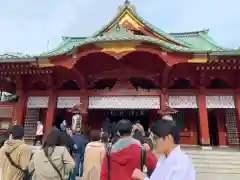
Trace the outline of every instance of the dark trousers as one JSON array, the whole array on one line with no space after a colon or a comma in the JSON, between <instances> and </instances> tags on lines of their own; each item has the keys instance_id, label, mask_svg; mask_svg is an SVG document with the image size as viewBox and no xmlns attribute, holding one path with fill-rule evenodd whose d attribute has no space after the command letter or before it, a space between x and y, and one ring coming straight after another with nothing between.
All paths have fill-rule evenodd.
<instances>
[{"instance_id":1,"label":"dark trousers","mask_svg":"<svg viewBox=\"0 0 240 180\"><path fill-rule=\"evenodd\" d=\"M71 174L70 176L70 180L76 180L77 175L78 176L82 177L83 171L83 159L82 155L78 154L76 154L75 160L76 164L75 168Z\"/></svg>"},{"instance_id":2,"label":"dark trousers","mask_svg":"<svg viewBox=\"0 0 240 180\"><path fill-rule=\"evenodd\" d=\"M38 141L39 141L42 146L42 139L43 135L36 135L34 140L34 144L32 145L36 145Z\"/></svg>"}]
</instances>

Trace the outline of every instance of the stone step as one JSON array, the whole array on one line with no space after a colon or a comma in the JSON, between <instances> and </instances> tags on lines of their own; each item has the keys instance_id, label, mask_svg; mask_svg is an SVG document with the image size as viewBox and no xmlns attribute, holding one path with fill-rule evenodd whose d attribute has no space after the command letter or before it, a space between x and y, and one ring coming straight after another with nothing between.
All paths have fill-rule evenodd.
<instances>
[{"instance_id":1,"label":"stone step","mask_svg":"<svg viewBox=\"0 0 240 180\"><path fill-rule=\"evenodd\" d=\"M208 160L206 159L217 161L239 161L240 163L240 154L234 156L230 155L221 155L215 154L217 155L211 154L212 155L208 154L203 155L201 154L188 154L187 152L187 156L188 155L193 159L201 159L199 160L203 159Z\"/></svg>"},{"instance_id":2,"label":"stone step","mask_svg":"<svg viewBox=\"0 0 240 180\"><path fill-rule=\"evenodd\" d=\"M228 148L215 148L211 150L191 149L184 149L187 155L191 158L194 165L196 169L197 175L197 180L211 180L213 179L209 177L217 177L221 176L225 177L219 179L227 179L227 176L231 177L230 180L234 177L234 180L238 178L240 178L240 152L238 149Z\"/></svg>"},{"instance_id":3,"label":"stone step","mask_svg":"<svg viewBox=\"0 0 240 180\"><path fill-rule=\"evenodd\" d=\"M204 164L209 165L209 164L213 165L217 164L218 165L224 163L224 165L228 165L233 166L231 165L238 166L240 167L240 161L238 160L225 159L217 158L219 159L207 158L194 158L190 157L192 158L192 162L195 164Z\"/></svg>"},{"instance_id":4,"label":"stone step","mask_svg":"<svg viewBox=\"0 0 240 180\"><path fill-rule=\"evenodd\" d=\"M214 173L198 173L197 176L197 180L238 180L240 179L240 175L238 174L226 174L222 175L224 174Z\"/></svg>"},{"instance_id":5,"label":"stone step","mask_svg":"<svg viewBox=\"0 0 240 180\"><path fill-rule=\"evenodd\" d=\"M229 164L220 163L218 164L213 164L215 163L210 164L206 163L208 164L202 163L195 163L193 160L193 163L197 170L198 169L204 168L209 169L210 167L210 170L215 169L221 170L223 169L227 170L231 169L229 170L234 170L236 172L240 173L239 165Z\"/></svg>"},{"instance_id":6,"label":"stone step","mask_svg":"<svg viewBox=\"0 0 240 180\"><path fill-rule=\"evenodd\" d=\"M196 170L197 174L205 173L214 174L223 174L221 175L229 174L233 174L240 175L240 171L239 168L229 169L231 168L208 168L202 167L204 168L198 167L200 168L196 167Z\"/></svg>"},{"instance_id":7,"label":"stone step","mask_svg":"<svg viewBox=\"0 0 240 180\"><path fill-rule=\"evenodd\" d=\"M204 150L185 150L183 151L187 154L196 155L214 155L229 156L229 155L232 156L240 156L240 151L237 149L224 148L222 149L218 148L220 149Z\"/></svg>"}]
</instances>

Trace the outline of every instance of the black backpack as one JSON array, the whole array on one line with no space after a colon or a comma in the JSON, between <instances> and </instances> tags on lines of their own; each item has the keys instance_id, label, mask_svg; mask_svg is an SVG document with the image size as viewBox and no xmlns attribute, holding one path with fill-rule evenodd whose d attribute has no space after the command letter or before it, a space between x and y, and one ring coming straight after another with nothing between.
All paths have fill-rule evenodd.
<instances>
[{"instance_id":1,"label":"black backpack","mask_svg":"<svg viewBox=\"0 0 240 180\"><path fill-rule=\"evenodd\" d=\"M13 161L10 155L10 153L5 152L5 154L12 166L13 166L23 172L24 174L23 180L32 180L32 177L34 173L34 170L31 172L30 173L28 169L23 170L19 165L18 165ZM29 159L32 159L33 154L31 154L31 158Z\"/></svg>"}]
</instances>

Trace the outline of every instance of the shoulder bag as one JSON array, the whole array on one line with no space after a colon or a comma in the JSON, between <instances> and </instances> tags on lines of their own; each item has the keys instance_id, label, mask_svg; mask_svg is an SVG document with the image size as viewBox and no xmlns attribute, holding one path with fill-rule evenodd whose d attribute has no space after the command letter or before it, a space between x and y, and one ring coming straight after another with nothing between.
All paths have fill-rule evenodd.
<instances>
[{"instance_id":1,"label":"shoulder bag","mask_svg":"<svg viewBox=\"0 0 240 180\"><path fill-rule=\"evenodd\" d=\"M50 158L48 155L47 157L50 163L54 169L58 174L61 179L62 180L63 180L62 174L61 174L59 170Z\"/></svg>"},{"instance_id":2,"label":"shoulder bag","mask_svg":"<svg viewBox=\"0 0 240 180\"><path fill-rule=\"evenodd\" d=\"M32 180L33 175L35 170L34 170L31 172L30 173L28 169L23 170L19 165L18 165L13 161L10 155L10 153L5 152L5 154L12 166L18 169L24 173L24 175L23 180ZM30 161L32 158L33 154L31 154Z\"/></svg>"}]
</instances>

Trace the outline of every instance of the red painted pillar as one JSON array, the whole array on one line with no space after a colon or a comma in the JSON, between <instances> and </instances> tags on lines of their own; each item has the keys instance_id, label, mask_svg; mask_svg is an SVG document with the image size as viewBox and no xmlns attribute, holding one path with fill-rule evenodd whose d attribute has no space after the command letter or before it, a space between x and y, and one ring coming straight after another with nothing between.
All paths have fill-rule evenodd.
<instances>
[{"instance_id":1,"label":"red painted pillar","mask_svg":"<svg viewBox=\"0 0 240 180\"><path fill-rule=\"evenodd\" d=\"M168 89L164 88L162 89L162 93L160 97L160 111L159 109L157 113L160 119L160 116L161 118L163 114L169 113L168 110L169 106L168 108L168 100L169 96L167 92L167 90Z\"/></svg>"},{"instance_id":2,"label":"red painted pillar","mask_svg":"<svg viewBox=\"0 0 240 180\"><path fill-rule=\"evenodd\" d=\"M209 129L208 124L208 115L206 105L206 98L205 94L203 94L199 93L197 98L198 110L199 119L200 141L201 145L210 145Z\"/></svg>"},{"instance_id":3,"label":"red painted pillar","mask_svg":"<svg viewBox=\"0 0 240 180\"><path fill-rule=\"evenodd\" d=\"M24 124L25 117L26 113L27 105L27 101L28 99L26 94L24 90L17 90L16 94L18 97L19 98L17 103L16 104L14 111L13 118L13 122L17 122L16 123L23 126Z\"/></svg>"},{"instance_id":4,"label":"red painted pillar","mask_svg":"<svg viewBox=\"0 0 240 180\"><path fill-rule=\"evenodd\" d=\"M168 100L169 96L166 89L163 89L163 91L160 98L161 98L160 101L161 103L161 107L159 107L163 110L164 108L165 110L168 104Z\"/></svg>"},{"instance_id":5,"label":"red painted pillar","mask_svg":"<svg viewBox=\"0 0 240 180\"><path fill-rule=\"evenodd\" d=\"M80 115L82 115L82 130L85 134L87 130L87 125L88 113L84 113Z\"/></svg>"},{"instance_id":6,"label":"red painted pillar","mask_svg":"<svg viewBox=\"0 0 240 180\"><path fill-rule=\"evenodd\" d=\"M57 105L57 97L55 92L53 91L52 90L49 96L48 107L46 115L45 124L45 132L52 127L52 125L55 120Z\"/></svg>"},{"instance_id":7,"label":"red painted pillar","mask_svg":"<svg viewBox=\"0 0 240 180\"><path fill-rule=\"evenodd\" d=\"M83 111L81 112L82 118L82 131L85 132L87 131L88 117L88 110L89 102L89 98L86 92L84 94L83 93L81 97L82 109Z\"/></svg>"}]
</instances>

